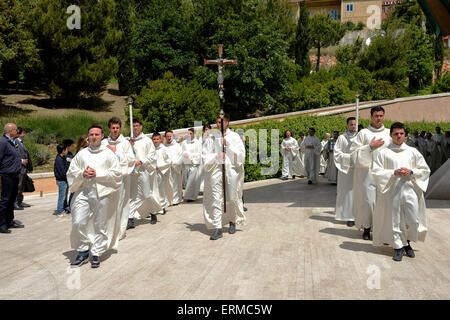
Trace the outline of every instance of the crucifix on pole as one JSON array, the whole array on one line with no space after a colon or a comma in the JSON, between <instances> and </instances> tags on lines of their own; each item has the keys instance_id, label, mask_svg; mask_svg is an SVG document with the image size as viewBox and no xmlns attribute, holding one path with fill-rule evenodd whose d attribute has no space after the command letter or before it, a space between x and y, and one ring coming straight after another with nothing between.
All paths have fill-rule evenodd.
<instances>
[{"instance_id":1,"label":"crucifix on pole","mask_svg":"<svg viewBox=\"0 0 450 320\"><path fill-rule=\"evenodd\" d=\"M224 88L223 81L224 83L223 69L223 65L228 64L237 64L237 60L233 59L231 60L223 59L223 45L219 43L218 48L219 59L209 60L205 59L204 62L205 66L209 64L218 65L218 76L217 78L219 94L220 104L221 112L220 110L221 125L221 129L222 139L224 136L224 127L223 123L224 113L223 103L224 93ZM226 213L226 195L225 172L225 163L223 160L222 167L222 178L224 201L224 213ZM222 147L222 151L225 155L226 150L225 149L225 145L223 142Z\"/></svg>"}]
</instances>

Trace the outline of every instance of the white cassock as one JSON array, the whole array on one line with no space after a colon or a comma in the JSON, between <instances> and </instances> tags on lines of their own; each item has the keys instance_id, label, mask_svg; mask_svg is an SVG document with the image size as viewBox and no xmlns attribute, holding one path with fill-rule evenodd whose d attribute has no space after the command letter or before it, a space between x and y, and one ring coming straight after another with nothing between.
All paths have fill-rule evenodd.
<instances>
[{"instance_id":1,"label":"white cassock","mask_svg":"<svg viewBox=\"0 0 450 320\"><path fill-rule=\"evenodd\" d=\"M142 219L147 217L149 213L155 213L161 211L162 208L158 201L158 195L156 194L154 186L155 182L150 179L149 170L152 166L156 166L156 151L152 140L142 133L140 135L134 138L135 142L133 148L135 152L136 160L141 162L142 164L136 167L135 171L140 175L136 176L131 176L131 190L130 213L130 218Z\"/></svg>"},{"instance_id":2,"label":"white cassock","mask_svg":"<svg viewBox=\"0 0 450 320\"><path fill-rule=\"evenodd\" d=\"M430 170L420 152L415 149L403 144L399 146L392 144L378 153L374 162L372 172L378 188L380 192L378 196L374 213L373 242L374 246L381 246L387 243L395 249L399 249L408 245L407 240L414 241L424 241L427 230L424 194L428 185ZM413 175L405 177L395 176L394 171L402 167L404 167L413 171Z\"/></svg>"},{"instance_id":3,"label":"white cassock","mask_svg":"<svg viewBox=\"0 0 450 320\"><path fill-rule=\"evenodd\" d=\"M75 192L71 205L72 216L71 247L81 253L90 249L93 256L99 256L109 249L117 249L118 245L120 226L120 212L118 212L118 207L120 195L120 188L122 181L122 174L120 164L116 155L110 150L103 145L97 148L88 147L78 152L71 162L67 175L69 187L69 192ZM89 179L83 178L83 173L88 166L96 171L96 177Z\"/></svg>"},{"instance_id":4,"label":"white cassock","mask_svg":"<svg viewBox=\"0 0 450 320\"><path fill-rule=\"evenodd\" d=\"M328 140L323 140L319 143L321 143L321 147L320 162L320 168L319 172L322 174L325 174L327 171L328 164L325 158L324 154L325 150L324 150L326 145L328 142Z\"/></svg>"},{"instance_id":5,"label":"white cassock","mask_svg":"<svg viewBox=\"0 0 450 320\"><path fill-rule=\"evenodd\" d=\"M446 161L445 156L445 152L443 148L445 141L446 140L444 135L440 133L441 134L434 134L431 139L434 142L433 147L431 153L431 172L434 172L433 173L438 170L441 165Z\"/></svg>"},{"instance_id":6,"label":"white cassock","mask_svg":"<svg viewBox=\"0 0 450 320\"><path fill-rule=\"evenodd\" d=\"M302 143L304 139L299 138L297 141L298 147L299 153L298 151L296 162L296 167L295 169L296 175L301 176L306 176L304 161L305 150L301 147Z\"/></svg>"},{"instance_id":7,"label":"white cassock","mask_svg":"<svg viewBox=\"0 0 450 320\"><path fill-rule=\"evenodd\" d=\"M426 143L425 139L424 139L420 136L416 137L418 138L414 137L413 137L410 139L413 143L415 148L425 157L426 155Z\"/></svg>"},{"instance_id":8,"label":"white cassock","mask_svg":"<svg viewBox=\"0 0 450 320\"><path fill-rule=\"evenodd\" d=\"M390 130L382 126L378 130L370 125L368 127L359 131L354 141L351 146L352 162L355 166L354 171L354 178L353 182L354 188L354 202L355 224L357 228L370 228L372 225L372 218L377 196L377 188L371 172L373 161L379 151L385 148L391 143ZM373 150L370 147L370 143L374 137L376 140L383 139L384 143L381 147Z\"/></svg>"},{"instance_id":9,"label":"white cassock","mask_svg":"<svg viewBox=\"0 0 450 320\"><path fill-rule=\"evenodd\" d=\"M164 208L167 208L169 203L166 194L166 186L170 178L170 165L171 167L170 157L164 145L160 144L158 147L154 147L155 149L155 153L156 161L149 162L146 168L149 173L152 189L154 195L157 202L162 208L158 211L152 211L152 213L162 213Z\"/></svg>"},{"instance_id":10,"label":"white cassock","mask_svg":"<svg viewBox=\"0 0 450 320\"><path fill-rule=\"evenodd\" d=\"M334 164L338 170L337 187L337 192L335 214L335 220L342 221L355 221L354 215L353 175L353 170L351 160L351 154L350 152L351 146L356 137L357 132L352 133L347 131L338 137L334 150L334 158L333 156Z\"/></svg>"},{"instance_id":11,"label":"white cassock","mask_svg":"<svg viewBox=\"0 0 450 320\"><path fill-rule=\"evenodd\" d=\"M305 152L304 160L305 165L305 169L308 180L313 181L317 181L319 172L320 162L320 153L322 149L322 146L319 139L314 136L307 136L303 141L301 147ZM309 149L305 147L313 145L314 149Z\"/></svg>"},{"instance_id":12,"label":"white cassock","mask_svg":"<svg viewBox=\"0 0 450 320\"><path fill-rule=\"evenodd\" d=\"M170 171L169 178L166 184L166 193L169 205L175 205L180 203L183 201L182 180L182 150L181 145L174 140L170 144L166 143L165 146L170 158L171 165L169 171Z\"/></svg>"},{"instance_id":13,"label":"white cassock","mask_svg":"<svg viewBox=\"0 0 450 320\"><path fill-rule=\"evenodd\" d=\"M331 138L325 146L323 153L325 158L327 161L327 165L328 171L327 176L328 174L328 181L333 183L337 183L338 175L338 171L335 165L334 160L334 150L336 142L336 139L332 138Z\"/></svg>"},{"instance_id":14,"label":"white cassock","mask_svg":"<svg viewBox=\"0 0 450 320\"><path fill-rule=\"evenodd\" d=\"M296 139L290 137L288 138L284 138L281 144L281 153L283 157L282 176L287 177L296 175L296 169L297 165L296 163L298 156L299 151L299 147ZM286 147L290 147L290 150L287 150Z\"/></svg>"},{"instance_id":15,"label":"white cassock","mask_svg":"<svg viewBox=\"0 0 450 320\"><path fill-rule=\"evenodd\" d=\"M227 142L225 163L226 185L226 214L222 216L222 211L224 203L222 177L222 161L220 157L222 150L221 132L219 131L205 139L204 147L202 151L202 156L205 168L205 178L203 202L203 210L206 227L210 229L222 228L222 225L232 222L237 225L245 223L246 219L243 208L242 196L245 156L245 147L239 134L228 129L225 131L225 138Z\"/></svg>"},{"instance_id":16,"label":"white cassock","mask_svg":"<svg viewBox=\"0 0 450 320\"><path fill-rule=\"evenodd\" d=\"M182 146L183 154L183 158L185 177L186 184L184 196L184 200L196 200L199 194L201 182L201 172L200 167L202 160L201 161L202 153L202 146L197 139L190 140L189 138L183 141Z\"/></svg>"},{"instance_id":17,"label":"white cassock","mask_svg":"<svg viewBox=\"0 0 450 320\"><path fill-rule=\"evenodd\" d=\"M124 138L122 134L115 140L116 141L112 140L110 136L102 140L102 144L106 146L108 145L117 147L115 153L119 160L121 168L122 176L122 182L120 190L120 198L119 202L118 209L120 216L120 227L119 240L123 239L126 234L126 230L128 219L130 215L130 199L131 179L130 175L134 169L135 163L135 156L131 145L128 140Z\"/></svg>"}]
</instances>

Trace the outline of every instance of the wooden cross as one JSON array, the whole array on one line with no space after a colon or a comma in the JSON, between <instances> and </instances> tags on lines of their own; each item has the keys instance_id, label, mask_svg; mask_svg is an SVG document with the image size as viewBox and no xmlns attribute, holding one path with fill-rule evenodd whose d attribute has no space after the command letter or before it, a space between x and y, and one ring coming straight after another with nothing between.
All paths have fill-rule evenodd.
<instances>
[{"instance_id":1,"label":"wooden cross","mask_svg":"<svg viewBox=\"0 0 450 320\"><path fill-rule=\"evenodd\" d=\"M222 106L222 102L224 95L223 91L224 89L223 80L224 82L223 71L223 65L228 64L237 64L237 60L235 59L231 60L223 59L223 45L219 43L218 47L219 59L211 60L204 59L204 64L207 65L209 64L218 65L218 76L217 80L218 82L219 96L221 104L221 108L223 109Z\"/></svg>"}]
</instances>

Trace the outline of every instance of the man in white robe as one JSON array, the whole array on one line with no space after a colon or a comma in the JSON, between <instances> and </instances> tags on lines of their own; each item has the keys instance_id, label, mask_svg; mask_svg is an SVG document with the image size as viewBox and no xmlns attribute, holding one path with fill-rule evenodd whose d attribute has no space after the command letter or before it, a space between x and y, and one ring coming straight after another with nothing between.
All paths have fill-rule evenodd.
<instances>
[{"instance_id":1,"label":"man in white robe","mask_svg":"<svg viewBox=\"0 0 450 320\"><path fill-rule=\"evenodd\" d=\"M443 146L445 141L445 137L441 132L441 128L436 126L435 131L436 129L436 134L433 135L431 139L434 142L432 151L431 152L431 172L433 173L439 169L442 164L446 161L445 150L444 152Z\"/></svg>"},{"instance_id":2,"label":"man in white robe","mask_svg":"<svg viewBox=\"0 0 450 320\"><path fill-rule=\"evenodd\" d=\"M415 255L409 241L424 241L427 231L424 194L428 185L430 170L421 154L417 150L406 145L405 140L405 129L402 123L396 122L391 127L392 143L378 153L373 164L372 172L378 188L380 192L377 199L374 216L373 245L380 246L387 244L394 248L393 260L401 262L404 251L412 259Z\"/></svg>"},{"instance_id":3,"label":"man in white robe","mask_svg":"<svg viewBox=\"0 0 450 320\"><path fill-rule=\"evenodd\" d=\"M297 165L296 163L298 155L299 149L298 145L297 140L292 137L292 133L290 130L286 130L284 134L284 138L281 144L281 153L283 157L282 174L282 180L288 180L289 176L292 176L293 179L295 179L296 172L295 169Z\"/></svg>"},{"instance_id":4,"label":"man in white robe","mask_svg":"<svg viewBox=\"0 0 450 320\"><path fill-rule=\"evenodd\" d=\"M305 169L307 176L308 180L308 184L312 184L312 183L317 181L318 179L320 163L320 155L322 148L320 141L315 135L315 129L310 127L309 132L309 136L306 137L302 143L301 147L305 152Z\"/></svg>"},{"instance_id":5,"label":"man in white robe","mask_svg":"<svg viewBox=\"0 0 450 320\"><path fill-rule=\"evenodd\" d=\"M432 166L432 152L434 148L434 142L432 139L432 134L428 132L425 137L426 148L425 159L427 163L431 170Z\"/></svg>"},{"instance_id":6,"label":"man in white robe","mask_svg":"<svg viewBox=\"0 0 450 320\"><path fill-rule=\"evenodd\" d=\"M188 129L189 136L182 143L184 169L186 184L184 198L187 202L191 202L195 201L198 197L200 189L201 179L201 172L200 168L202 151L202 146L199 141L195 137L195 133L193 128Z\"/></svg>"},{"instance_id":7,"label":"man in white robe","mask_svg":"<svg viewBox=\"0 0 450 320\"><path fill-rule=\"evenodd\" d=\"M357 135L356 126L356 121L355 117L349 117L347 120L347 131L338 137L334 150L334 158L333 156L334 163L338 171L337 186L337 192L335 214L335 220L340 221L347 221L347 226L351 227L355 225L354 220L353 180L353 167L351 161L351 154L350 152L351 146Z\"/></svg>"},{"instance_id":8,"label":"man in white robe","mask_svg":"<svg viewBox=\"0 0 450 320\"><path fill-rule=\"evenodd\" d=\"M151 214L151 223L154 224L157 222L156 214L166 215L166 209L168 206L168 201L166 193L166 186L170 178L170 165L171 167L170 157L165 147L162 143L161 135L156 131L152 136L152 140L155 150L156 162L152 162L148 164L147 169L149 173L152 189L152 191L158 203L162 209L158 211Z\"/></svg>"},{"instance_id":9,"label":"man in white robe","mask_svg":"<svg viewBox=\"0 0 450 320\"><path fill-rule=\"evenodd\" d=\"M150 179L149 171L151 171L151 168L156 166L156 151L151 139L142 133L142 124L140 120L136 118L133 121L133 132L134 138L129 140L135 152L136 160L135 167L136 175L131 176L131 190L130 213L129 224L127 228L134 228L134 218L139 219L143 219L147 217L149 213L155 213L163 210L158 200L157 188L154 187L155 182ZM156 221L153 220L150 222L155 225Z\"/></svg>"},{"instance_id":10,"label":"man in white robe","mask_svg":"<svg viewBox=\"0 0 450 320\"><path fill-rule=\"evenodd\" d=\"M390 144L391 140L389 129L385 128L383 124L385 111L382 107L378 106L371 109L371 124L366 128L359 131L351 147L352 161L355 166L354 173L354 202L355 224L358 229L364 228L363 237L364 240L370 240L370 233L372 225L374 207L376 202L377 192L376 184L371 173L374 158L378 152Z\"/></svg>"},{"instance_id":11,"label":"man in white robe","mask_svg":"<svg viewBox=\"0 0 450 320\"><path fill-rule=\"evenodd\" d=\"M77 153L71 162L67 175L69 190L75 193L71 205L72 218L71 245L78 253L76 259L71 263L71 267L78 267L87 262L89 257L89 250L91 255L91 265L94 269L100 266L100 257L108 248L117 249L120 229L120 213L118 209L122 179L122 174L119 160L115 154L100 142L104 138L102 126L92 125L88 131L89 146Z\"/></svg>"},{"instance_id":12,"label":"man in white robe","mask_svg":"<svg viewBox=\"0 0 450 320\"><path fill-rule=\"evenodd\" d=\"M324 151L324 156L327 161L328 181L332 183L337 184L337 181L338 171L335 165L334 160L334 150L336 142L339 136L339 132L334 130L333 134L333 138L331 138L325 146Z\"/></svg>"},{"instance_id":13,"label":"man in white robe","mask_svg":"<svg viewBox=\"0 0 450 320\"><path fill-rule=\"evenodd\" d=\"M300 176L301 177L305 177L306 175L305 167L304 162L305 150L301 147L304 139L304 134L302 131L299 135L299 139L297 141L299 147L299 151L297 155L296 168L296 175Z\"/></svg>"},{"instance_id":14,"label":"man in white robe","mask_svg":"<svg viewBox=\"0 0 450 320\"><path fill-rule=\"evenodd\" d=\"M329 133L325 133L325 139L321 141L321 148L322 146L320 157L320 168L319 172L321 175L325 175L327 172L328 167L328 163L326 159L325 158L325 148L326 144L330 141L331 136Z\"/></svg>"},{"instance_id":15,"label":"man in white robe","mask_svg":"<svg viewBox=\"0 0 450 320\"><path fill-rule=\"evenodd\" d=\"M236 230L236 225L243 224L246 219L243 208L242 195L242 178L244 174L245 152L245 147L240 136L228 128L229 122L229 116L225 114L223 119L224 129L224 137L222 138L221 131L217 131L214 135L210 135L205 142L202 152L202 156L205 168L205 178L203 204L203 210L206 228L215 230L209 239L216 240L222 237L222 225L229 222L229 233L234 234ZM222 178L222 168L223 160L225 160L225 168L226 208L226 213L222 215L224 204L224 200ZM216 122L219 129L221 128L221 119L219 116ZM226 151L224 154L222 148L225 143Z\"/></svg>"},{"instance_id":16,"label":"man in white robe","mask_svg":"<svg viewBox=\"0 0 450 320\"><path fill-rule=\"evenodd\" d=\"M419 134L417 130L416 129L413 133L413 137L411 139L414 144L414 146L425 158L426 152L426 144L425 139L421 136Z\"/></svg>"},{"instance_id":17,"label":"man in white robe","mask_svg":"<svg viewBox=\"0 0 450 320\"><path fill-rule=\"evenodd\" d=\"M165 132L166 142L164 145L168 154L169 154L171 165L169 169L169 178L166 182L166 193L169 206L176 206L183 201L182 178L182 149L180 145L173 138L173 131L170 130Z\"/></svg>"},{"instance_id":18,"label":"man in white robe","mask_svg":"<svg viewBox=\"0 0 450 320\"><path fill-rule=\"evenodd\" d=\"M108 121L108 126L110 134L107 138L102 140L102 144L104 145L114 152L118 158L120 163L122 174L122 182L120 190L120 197L118 209L120 216L120 227L119 240L123 239L126 235L126 230L130 213L130 199L131 179L130 174L132 173L135 166L135 156L131 145L128 140L126 140L120 132L122 123L120 119L115 116Z\"/></svg>"}]
</instances>

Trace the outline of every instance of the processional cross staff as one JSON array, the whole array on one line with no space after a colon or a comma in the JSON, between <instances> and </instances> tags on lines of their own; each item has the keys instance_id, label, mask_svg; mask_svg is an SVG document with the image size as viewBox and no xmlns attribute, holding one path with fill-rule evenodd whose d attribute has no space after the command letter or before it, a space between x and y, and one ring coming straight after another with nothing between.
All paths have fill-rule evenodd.
<instances>
[{"instance_id":1,"label":"processional cross staff","mask_svg":"<svg viewBox=\"0 0 450 320\"><path fill-rule=\"evenodd\" d=\"M221 124L221 128L222 140L224 137L224 127L223 123L224 113L223 101L224 95L224 88L223 81L224 83L223 69L223 65L228 64L237 64L237 59L228 60L223 58L223 45L219 43L218 48L219 59L209 60L205 59L204 62L205 65L211 64L214 65L218 65L218 75L217 79L221 111L220 112ZM226 213L226 201L225 168L225 161L223 161L222 166L222 182L223 186L224 206L224 213ZM226 144L222 143L222 149L224 155L226 152L225 145Z\"/></svg>"},{"instance_id":2,"label":"processional cross staff","mask_svg":"<svg viewBox=\"0 0 450 320\"><path fill-rule=\"evenodd\" d=\"M136 153L134 147L134 143L135 139L133 129L133 99L132 97L128 97L127 102L128 107L129 107L130 127L130 140L129 140L134 154L136 157ZM130 175L133 176L138 176L140 175L139 171L138 173L134 167L133 170Z\"/></svg>"}]
</instances>

